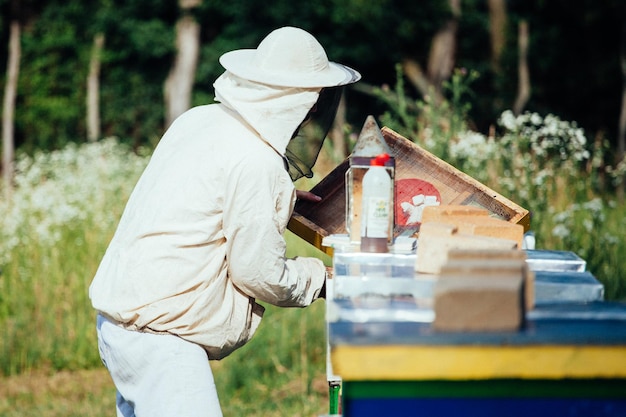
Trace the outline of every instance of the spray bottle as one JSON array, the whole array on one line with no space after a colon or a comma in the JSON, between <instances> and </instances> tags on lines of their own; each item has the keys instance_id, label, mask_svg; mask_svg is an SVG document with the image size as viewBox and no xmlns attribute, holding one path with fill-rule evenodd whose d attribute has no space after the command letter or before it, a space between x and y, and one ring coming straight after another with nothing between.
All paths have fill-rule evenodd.
<instances>
[{"instance_id":1,"label":"spray bottle","mask_svg":"<svg viewBox=\"0 0 626 417\"><path fill-rule=\"evenodd\" d=\"M362 209L363 217L361 223L361 244L360 248L362 252L388 252L389 239L393 223L393 185L392 180L384 164L391 158L388 154L382 153L371 160L370 167L363 177L362 194Z\"/></svg>"}]
</instances>

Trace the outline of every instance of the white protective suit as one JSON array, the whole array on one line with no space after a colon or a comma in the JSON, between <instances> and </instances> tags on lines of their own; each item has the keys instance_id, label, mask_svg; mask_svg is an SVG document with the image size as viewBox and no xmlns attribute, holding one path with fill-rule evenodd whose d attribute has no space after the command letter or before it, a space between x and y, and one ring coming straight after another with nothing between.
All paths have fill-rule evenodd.
<instances>
[{"instance_id":1,"label":"white protective suit","mask_svg":"<svg viewBox=\"0 0 626 417\"><path fill-rule=\"evenodd\" d=\"M263 309L255 300L282 306L307 306L318 297L325 278L325 267L320 260L312 258L285 259L284 233L295 202L295 189L285 167L283 155L290 138L318 98L320 88L273 87L245 80L226 71L215 83L216 99L222 103L193 108L178 118L163 136L129 200L117 230L88 291L94 308L110 320L127 329L155 333L166 332L203 346L211 359L221 359L251 339L263 314Z\"/></svg>"}]
</instances>

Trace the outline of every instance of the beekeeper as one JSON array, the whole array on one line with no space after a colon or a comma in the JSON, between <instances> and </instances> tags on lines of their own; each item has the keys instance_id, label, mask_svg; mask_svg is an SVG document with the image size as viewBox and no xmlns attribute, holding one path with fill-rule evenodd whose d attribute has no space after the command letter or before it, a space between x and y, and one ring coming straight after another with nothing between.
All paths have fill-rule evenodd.
<instances>
[{"instance_id":1,"label":"beekeeper","mask_svg":"<svg viewBox=\"0 0 626 417\"><path fill-rule=\"evenodd\" d=\"M252 338L264 312L258 301L284 307L305 307L324 295L326 270L320 259L300 257L286 260L284 233L297 196L292 180L308 175L336 112L342 86L357 82L361 76L351 68L329 61L323 48L311 34L295 27L283 27L272 32L254 49L235 50L221 56L220 62L226 70L214 83L217 104L198 106L181 115L165 133L130 197L115 234L88 290L97 315L99 353L117 388L117 415L142 417L175 416L222 416L209 359L222 359ZM302 125L312 119L324 132L315 140L304 137Z\"/></svg>"}]
</instances>

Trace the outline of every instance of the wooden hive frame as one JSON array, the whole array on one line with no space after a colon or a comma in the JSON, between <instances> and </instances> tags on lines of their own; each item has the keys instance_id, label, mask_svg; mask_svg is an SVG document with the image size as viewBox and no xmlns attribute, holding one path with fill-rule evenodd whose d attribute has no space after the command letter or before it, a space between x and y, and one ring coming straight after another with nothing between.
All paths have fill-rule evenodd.
<instances>
[{"instance_id":1,"label":"wooden hive frame","mask_svg":"<svg viewBox=\"0 0 626 417\"><path fill-rule=\"evenodd\" d=\"M439 192L442 205L473 205L487 209L493 217L523 225L526 232L530 227L530 216L528 211L466 174L420 147L387 127L382 127L381 132L395 159L395 181L416 178L432 184ZM328 175L312 188L312 192L322 197L322 201L318 202L299 200L296 205L291 219L288 225L289 230L322 251L332 255L332 250L321 245L323 238L330 235L347 233L345 221L346 205L345 175L350 166L347 158ZM407 229L397 226L394 232L397 235Z\"/></svg>"}]
</instances>

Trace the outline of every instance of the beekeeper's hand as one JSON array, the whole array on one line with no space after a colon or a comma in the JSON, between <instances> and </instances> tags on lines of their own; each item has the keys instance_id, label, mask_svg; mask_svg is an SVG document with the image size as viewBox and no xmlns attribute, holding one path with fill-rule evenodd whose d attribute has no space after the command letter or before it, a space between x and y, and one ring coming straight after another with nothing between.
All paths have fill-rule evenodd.
<instances>
[{"instance_id":1,"label":"beekeeper's hand","mask_svg":"<svg viewBox=\"0 0 626 417\"><path fill-rule=\"evenodd\" d=\"M322 197L319 196L312 193L308 191L298 190L296 190L296 195L297 199L301 200L305 200L313 202L318 202L322 200Z\"/></svg>"},{"instance_id":2,"label":"beekeeper's hand","mask_svg":"<svg viewBox=\"0 0 626 417\"><path fill-rule=\"evenodd\" d=\"M326 274L324 282L322 288L321 288L317 298L321 298L325 299L326 297L326 292L327 280L332 279L333 269L332 267L326 267Z\"/></svg>"}]
</instances>

